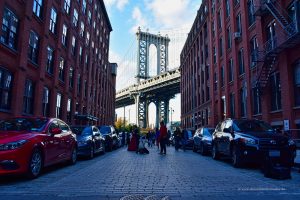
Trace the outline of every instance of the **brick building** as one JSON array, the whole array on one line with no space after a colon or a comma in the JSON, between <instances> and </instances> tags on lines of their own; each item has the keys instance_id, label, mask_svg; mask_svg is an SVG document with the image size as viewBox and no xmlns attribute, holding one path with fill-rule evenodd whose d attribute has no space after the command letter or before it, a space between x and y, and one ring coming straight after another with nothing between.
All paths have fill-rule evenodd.
<instances>
[{"instance_id":1,"label":"brick building","mask_svg":"<svg viewBox=\"0 0 300 200\"><path fill-rule=\"evenodd\" d=\"M116 69L112 69L108 59L110 33L112 29L103 0L1 0L0 5L0 19L1 23L0 46L0 118L14 116L27 115L57 117L71 124L80 123L87 120L96 124L112 124L114 120L114 101Z\"/></svg>"},{"instance_id":2,"label":"brick building","mask_svg":"<svg viewBox=\"0 0 300 200\"><path fill-rule=\"evenodd\" d=\"M247 0L243 1L237 0L203 0L181 54L181 80L182 124L184 128L194 129L205 125L214 126L221 120L225 118L255 118L264 120L270 123L273 127L285 129L300 129L300 0L294 0L270 0ZM299 137L296 131L293 137Z\"/></svg>"}]
</instances>

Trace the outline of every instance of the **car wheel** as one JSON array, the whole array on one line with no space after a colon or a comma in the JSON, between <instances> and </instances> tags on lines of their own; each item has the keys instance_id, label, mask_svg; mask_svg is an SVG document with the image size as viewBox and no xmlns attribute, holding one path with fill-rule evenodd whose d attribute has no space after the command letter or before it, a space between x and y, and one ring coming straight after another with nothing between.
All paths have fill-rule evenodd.
<instances>
[{"instance_id":1,"label":"car wheel","mask_svg":"<svg viewBox=\"0 0 300 200\"><path fill-rule=\"evenodd\" d=\"M94 146L92 143L90 149L89 159L93 159L94 157Z\"/></svg>"},{"instance_id":2,"label":"car wheel","mask_svg":"<svg viewBox=\"0 0 300 200\"><path fill-rule=\"evenodd\" d=\"M216 144L213 143L212 148L212 157L214 160L218 160L220 156L218 151L217 148Z\"/></svg>"},{"instance_id":3,"label":"car wheel","mask_svg":"<svg viewBox=\"0 0 300 200\"><path fill-rule=\"evenodd\" d=\"M72 151L71 156L69 160L69 164L74 165L77 161L77 149L75 146Z\"/></svg>"},{"instance_id":4,"label":"car wheel","mask_svg":"<svg viewBox=\"0 0 300 200\"><path fill-rule=\"evenodd\" d=\"M233 146L231 155L232 159L232 165L237 168L241 167L242 165L241 154L239 149L237 148L239 147Z\"/></svg>"},{"instance_id":5,"label":"car wheel","mask_svg":"<svg viewBox=\"0 0 300 200\"><path fill-rule=\"evenodd\" d=\"M30 158L29 162L28 173L28 177L33 179L38 177L40 175L42 168L42 154L40 150L38 149L34 149Z\"/></svg>"}]
</instances>

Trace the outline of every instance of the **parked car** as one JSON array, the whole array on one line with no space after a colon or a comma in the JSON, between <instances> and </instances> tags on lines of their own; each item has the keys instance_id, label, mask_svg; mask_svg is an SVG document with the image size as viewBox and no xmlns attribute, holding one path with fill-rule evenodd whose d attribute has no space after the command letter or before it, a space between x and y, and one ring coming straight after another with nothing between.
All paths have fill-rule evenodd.
<instances>
[{"instance_id":1,"label":"parked car","mask_svg":"<svg viewBox=\"0 0 300 200\"><path fill-rule=\"evenodd\" d=\"M66 161L70 162L71 164L75 164L77 159L77 146L76 135L74 134L66 123L58 119L52 118L28 117L19 117L4 120L0 122L0 175L21 174L26 174L31 178L35 178L39 176L43 167Z\"/></svg>"},{"instance_id":2,"label":"parked car","mask_svg":"<svg viewBox=\"0 0 300 200\"><path fill-rule=\"evenodd\" d=\"M192 131L188 130L183 130L186 131L187 136L186 134L185 138L186 136L186 143L185 148L188 149L193 149L194 144L193 146L194 141L193 140L193 136ZM184 132L183 135L185 134Z\"/></svg>"},{"instance_id":3,"label":"parked car","mask_svg":"<svg viewBox=\"0 0 300 200\"><path fill-rule=\"evenodd\" d=\"M77 135L78 151L78 155L88 156L91 160L93 158L96 153L104 153L105 151L105 139L102 135L99 130L96 126L72 126L71 128L73 132Z\"/></svg>"},{"instance_id":4,"label":"parked car","mask_svg":"<svg viewBox=\"0 0 300 200\"><path fill-rule=\"evenodd\" d=\"M194 142L193 145L193 151L195 152L200 151L201 154L204 155L210 152L211 151L212 137L212 133L214 132L214 128L207 127L203 127L198 129L197 129L193 138Z\"/></svg>"},{"instance_id":5,"label":"parked car","mask_svg":"<svg viewBox=\"0 0 300 200\"><path fill-rule=\"evenodd\" d=\"M105 138L106 143L105 144L105 150L108 151L112 151L114 149L118 148L118 142L119 144L118 138L116 134L116 132L113 126L108 126L105 125L98 127L100 131L100 132Z\"/></svg>"},{"instance_id":6,"label":"parked car","mask_svg":"<svg viewBox=\"0 0 300 200\"><path fill-rule=\"evenodd\" d=\"M238 167L242 166L245 162L258 163L262 164L266 157L277 158L281 160L281 162L288 162L292 163L293 157L293 153L295 146L295 142L282 134L276 132L270 125L263 121L257 120L250 120L244 119L238 120L228 119L218 124L213 134L212 147L212 158L217 159L222 155L231 156L233 167Z\"/></svg>"}]
</instances>

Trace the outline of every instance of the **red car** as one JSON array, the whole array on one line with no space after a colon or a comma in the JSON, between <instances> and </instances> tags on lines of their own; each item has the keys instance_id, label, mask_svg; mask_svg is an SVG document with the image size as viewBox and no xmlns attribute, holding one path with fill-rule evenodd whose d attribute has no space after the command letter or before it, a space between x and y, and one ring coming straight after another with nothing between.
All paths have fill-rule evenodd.
<instances>
[{"instance_id":1,"label":"red car","mask_svg":"<svg viewBox=\"0 0 300 200\"><path fill-rule=\"evenodd\" d=\"M24 117L15 118L4 120L0 122L0 175L21 174L26 174L31 178L35 178L39 176L43 167L62 162L68 161L72 164L75 164L77 159L77 145L76 136L65 122L55 118Z\"/></svg>"}]
</instances>

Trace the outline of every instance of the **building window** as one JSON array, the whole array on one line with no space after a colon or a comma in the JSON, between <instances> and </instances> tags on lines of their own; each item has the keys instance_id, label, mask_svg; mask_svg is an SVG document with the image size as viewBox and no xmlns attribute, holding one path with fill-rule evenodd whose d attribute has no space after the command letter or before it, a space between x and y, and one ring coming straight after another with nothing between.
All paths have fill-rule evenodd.
<instances>
[{"instance_id":1,"label":"building window","mask_svg":"<svg viewBox=\"0 0 300 200\"><path fill-rule=\"evenodd\" d=\"M74 26L77 27L78 23L78 19L79 17L78 12L75 8L74 10L73 17L73 21L72 21Z\"/></svg>"},{"instance_id":2,"label":"building window","mask_svg":"<svg viewBox=\"0 0 300 200\"><path fill-rule=\"evenodd\" d=\"M230 99L229 97L230 105L230 114L231 118L234 118L235 116L235 101L234 97L235 99L234 95L235 97L234 93L230 93Z\"/></svg>"},{"instance_id":3,"label":"building window","mask_svg":"<svg viewBox=\"0 0 300 200\"><path fill-rule=\"evenodd\" d=\"M74 35L72 38L72 48L71 49L72 55L75 55L76 49L76 39Z\"/></svg>"},{"instance_id":4,"label":"building window","mask_svg":"<svg viewBox=\"0 0 300 200\"><path fill-rule=\"evenodd\" d=\"M276 30L276 22L274 21L272 22L268 25L266 32L267 32L267 44L268 44L266 48L267 53L268 52L272 50L277 47Z\"/></svg>"},{"instance_id":5,"label":"building window","mask_svg":"<svg viewBox=\"0 0 300 200\"><path fill-rule=\"evenodd\" d=\"M255 87L257 88L253 88L252 90L253 102L253 112L256 116L256 114L260 114L261 112L261 98L259 88Z\"/></svg>"},{"instance_id":6,"label":"building window","mask_svg":"<svg viewBox=\"0 0 300 200\"><path fill-rule=\"evenodd\" d=\"M71 123L72 119L71 110L72 112L72 102L70 98L68 98L67 107L67 122L70 123Z\"/></svg>"},{"instance_id":7,"label":"building window","mask_svg":"<svg viewBox=\"0 0 300 200\"><path fill-rule=\"evenodd\" d=\"M230 4L229 0L226 0L226 17L228 18L230 15Z\"/></svg>"},{"instance_id":8,"label":"building window","mask_svg":"<svg viewBox=\"0 0 300 200\"><path fill-rule=\"evenodd\" d=\"M217 56L217 54L216 47L213 47L214 54L213 57L214 64L216 64Z\"/></svg>"},{"instance_id":9,"label":"building window","mask_svg":"<svg viewBox=\"0 0 300 200\"><path fill-rule=\"evenodd\" d=\"M24 96L23 99L23 113L29 114L33 114L33 103L34 97L33 92L34 94L34 89L33 82L31 80L27 79L25 82Z\"/></svg>"},{"instance_id":10,"label":"building window","mask_svg":"<svg viewBox=\"0 0 300 200\"><path fill-rule=\"evenodd\" d=\"M61 106L62 96L60 93L57 93L56 109L56 118L61 118L61 114L62 114L61 110Z\"/></svg>"},{"instance_id":11,"label":"building window","mask_svg":"<svg viewBox=\"0 0 300 200\"><path fill-rule=\"evenodd\" d=\"M239 75L241 75L245 73L244 62L243 48L241 48L238 53L238 57L239 67Z\"/></svg>"},{"instance_id":12,"label":"building window","mask_svg":"<svg viewBox=\"0 0 300 200\"><path fill-rule=\"evenodd\" d=\"M64 74L65 62L63 58L61 56L59 63L59 79L62 81L64 81Z\"/></svg>"},{"instance_id":13,"label":"building window","mask_svg":"<svg viewBox=\"0 0 300 200\"><path fill-rule=\"evenodd\" d=\"M46 70L49 74L53 74L54 59L54 55L53 54L54 50L50 47L48 45L47 50L47 57Z\"/></svg>"},{"instance_id":14,"label":"building window","mask_svg":"<svg viewBox=\"0 0 300 200\"><path fill-rule=\"evenodd\" d=\"M84 36L84 32L85 28L84 23L85 22L81 21L80 28L80 36L83 37Z\"/></svg>"},{"instance_id":15,"label":"building window","mask_svg":"<svg viewBox=\"0 0 300 200\"><path fill-rule=\"evenodd\" d=\"M218 79L216 71L214 74L214 91L216 91L218 86Z\"/></svg>"},{"instance_id":16,"label":"building window","mask_svg":"<svg viewBox=\"0 0 300 200\"><path fill-rule=\"evenodd\" d=\"M44 117L49 117L50 113L49 112L49 98L50 94L49 96L50 93L48 88L46 87L44 87L43 92L42 107L42 113Z\"/></svg>"},{"instance_id":17,"label":"building window","mask_svg":"<svg viewBox=\"0 0 300 200\"><path fill-rule=\"evenodd\" d=\"M33 12L37 17L41 18L42 16L42 10L43 0L34 0L33 3Z\"/></svg>"},{"instance_id":18,"label":"building window","mask_svg":"<svg viewBox=\"0 0 300 200\"><path fill-rule=\"evenodd\" d=\"M232 46L232 36L231 29L229 26L227 29L227 47L229 50Z\"/></svg>"},{"instance_id":19,"label":"building window","mask_svg":"<svg viewBox=\"0 0 300 200\"><path fill-rule=\"evenodd\" d=\"M74 80L73 81L74 77L74 71L72 67L71 67L69 71L69 87L72 88L73 88Z\"/></svg>"},{"instance_id":20,"label":"building window","mask_svg":"<svg viewBox=\"0 0 300 200\"><path fill-rule=\"evenodd\" d=\"M295 106L300 106L300 61L297 61L299 62L295 64L294 71L294 90L295 102Z\"/></svg>"},{"instance_id":21,"label":"building window","mask_svg":"<svg viewBox=\"0 0 300 200\"><path fill-rule=\"evenodd\" d=\"M10 110L11 106L12 90L12 81L13 77L11 73L7 70L2 68L0 68L0 99L1 97L0 105L0 109L3 110Z\"/></svg>"},{"instance_id":22,"label":"building window","mask_svg":"<svg viewBox=\"0 0 300 200\"><path fill-rule=\"evenodd\" d=\"M90 39L90 35L89 32L87 32L86 37L86 45L89 46Z\"/></svg>"},{"instance_id":23,"label":"building window","mask_svg":"<svg viewBox=\"0 0 300 200\"><path fill-rule=\"evenodd\" d=\"M222 21L221 10L219 10L218 15L218 28L221 29L222 27Z\"/></svg>"},{"instance_id":24,"label":"building window","mask_svg":"<svg viewBox=\"0 0 300 200\"><path fill-rule=\"evenodd\" d=\"M80 95L81 89L81 78L80 74L78 74L77 81L77 94Z\"/></svg>"},{"instance_id":25,"label":"building window","mask_svg":"<svg viewBox=\"0 0 300 200\"><path fill-rule=\"evenodd\" d=\"M83 0L82 3L82 11L85 15L86 11L86 9L87 3L86 5L86 0Z\"/></svg>"},{"instance_id":26,"label":"building window","mask_svg":"<svg viewBox=\"0 0 300 200\"><path fill-rule=\"evenodd\" d=\"M278 73L273 73L270 78L271 86L271 109L272 111L276 111L281 109L281 89L280 78L280 74Z\"/></svg>"},{"instance_id":27,"label":"building window","mask_svg":"<svg viewBox=\"0 0 300 200\"><path fill-rule=\"evenodd\" d=\"M92 24L91 23L92 16L91 11L88 11L88 24Z\"/></svg>"},{"instance_id":28,"label":"building window","mask_svg":"<svg viewBox=\"0 0 300 200\"><path fill-rule=\"evenodd\" d=\"M37 34L33 31L30 32L29 44L28 53L28 57L33 63L37 64L38 62L38 55L39 51L38 53L39 43L39 38Z\"/></svg>"},{"instance_id":29,"label":"building window","mask_svg":"<svg viewBox=\"0 0 300 200\"><path fill-rule=\"evenodd\" d=\"M241 14L240 13L236 16L236 20L237 32L240 33L242 36L242 29L241 18Z\"/></svg>"},{"instance_id":30,"label":"building window","mask_svg":"<svg viewBox=\"0 0 300 200\"><path fill-rule=\"evenodd\" d=\"M224 83L225 79L224 81L225 77L224 74L225 74L224 70L224 66L222 66L221 69L221 87L225 86L224 85Z\"/></svg>"},{"instance_id":31,"label":"building window","mask_svg":"<svg viewBox=\"0 0 300 200\"><path fill-rule=\"evenodd\" d=\"M84 90L83 88L84 92L84 97L87 97L87 89L88 91L87 84L87 80L85 80L84 83Z\"/></svg>"},{"instance_id":32,"label":"building window","mask_svg":"<svg viewBox=\"0 0 300 200\"><path fill-rule=\"evenodd\" d=\"M219 40L219 52L221 58L223 55L223 39L222 36Z\"/></svg>"},{"instance_id":33,"label":"building window","mask_svg":"<svg viewBox=\"0 0 300 200\"><path fill-rule=\"evenodd\" d=\"M64 9L67 14L69 14L70 10L70 8L71 0L64 0Z\"/></svg>"},{"instance_id":34,"label":"building window","mask_svg":"<svg viewBox=\"0 0 300 200\"><path fill-rule=\"evenodd\" d=\"M250 27L255 21L254 9L254 5L253 0L248 0L247 4L248 12L248 21Z\"/></svg>"},{"instance_id":35,"label":"building window","mask_svg":"<svg viewBox=\"0 0 300 200\"><path fill-rule=\"evenodd\" d=\"M247 106L246 108L247 104L247 101L246 103L247 99L246 88L244 87L240 89L240 105L241 113L241 117L246 117L247 113L246 115L247 111Z\"/></svg>"},{"instance_id":36,"label":"building window","mask_svg":"<svg viewBox=\"0 0 300 200\"><path fill-rule=\"evenodd\" d=\"M256 65L258 58L258 46L257 39L258 38L254 37L250 40L250 46L251 60L250 58L251 65L252 67Z\"/></svg>"},{"instance_id":37,"label":"building window","mask_svg":"<svg viewBox=\"0 0 300 200\"><path fill-rule=\"evenodd\" d=\"M2 23L1 42L11 48L16 50L17 48L17 39L18 25L19 21L15 14L11 11L9 9L5 8L4 10Z\"/></svg>"},{"instance_id":38,"label":"building window","mask_svg":"<svg viewBox=\"0 0 300 200\"><path fill-rule=\"evenodd\" d=\"M229 61L228 65L229 67L229 76L228 79L229 77L229 82L232 82L234 79L234 68L233 61L232 57Z\"/></svg>"},{"instance_id":39,"label":"building window","mask_svg":"<svg viewBox=\"0 0 300 200\"><path fill-rule=\"evenodd\" d=\"M65 46L67 46L67 39L68 29L66 25L64 24L63 24L62 39L62 44Z\"/></svg>"},{"instance_id":40,"label":"building window","mask_svg":"<svg viewBox=\"0 0 300 200\"><path fill-rule=\"evenodd\" d=\"M56 10L52 7L51 9L50 22L49 29L52 33L56 34L56 28L57 18L57 14Z\"/></svg>"},{"instance_id":41,"label":"building window","mask_svg":"<svg viewBox=\"0 0 300 200\"><path fill-rule=\"evenodd\" d=\"M82 63L82 59L83 53L82 52L83 50L81 46L80 45L79 52L79 59L80 63Z\"/></svg>"}]
</instances>

